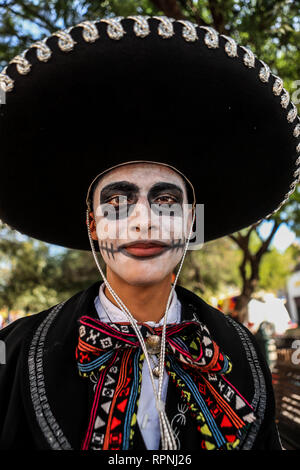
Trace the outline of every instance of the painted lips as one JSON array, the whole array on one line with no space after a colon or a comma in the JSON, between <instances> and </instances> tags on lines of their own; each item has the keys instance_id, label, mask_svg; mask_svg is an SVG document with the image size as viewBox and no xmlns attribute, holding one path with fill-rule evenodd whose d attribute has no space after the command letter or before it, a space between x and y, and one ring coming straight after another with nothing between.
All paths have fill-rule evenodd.
<instances>
[{"instance_id":1,"label":"painted lips","mask_svg":"<svg viewBox=\"0 0 300 470\"><path fill-rule=\"evenodd\" d=\"M161 253L167 249L169 247L165 244L151 243L135 243L124 247L123 249L128 253L134 256L140 257L144 257L157 255Z\"/></svg>"}]
</instances>

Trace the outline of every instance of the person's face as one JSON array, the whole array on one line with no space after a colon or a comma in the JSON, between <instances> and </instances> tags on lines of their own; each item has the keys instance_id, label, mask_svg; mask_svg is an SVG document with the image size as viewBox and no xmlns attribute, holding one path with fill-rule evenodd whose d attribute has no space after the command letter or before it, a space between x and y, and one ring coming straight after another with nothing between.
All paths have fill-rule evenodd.
<instances>
[{"instance_id":1,"label":"person's face","mask_svg":"<svg viewBox=\"0 0 300 470\"><path fill-rule=\"evenodd\" d=\"M110 171L101 178L95 189L93 201L93 208L96 227L91 236L97 241L108 271L112 271L129 285L146 285L160 282L172 273L182 256L191 221L188 213L186 188L183 179L177 172L166 166L150 163L138 163L120 166Z\"/></svg>"}]
</instances>

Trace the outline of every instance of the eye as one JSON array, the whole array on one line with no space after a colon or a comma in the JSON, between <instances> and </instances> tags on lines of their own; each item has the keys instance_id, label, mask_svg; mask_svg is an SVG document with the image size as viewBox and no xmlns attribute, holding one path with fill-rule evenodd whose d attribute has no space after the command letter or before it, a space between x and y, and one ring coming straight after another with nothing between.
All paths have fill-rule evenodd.
<instances>
[{"instance_id":1,"label":"eye","mask_svg":"<svg viewBox=\"0 0 300 470\"><path fill-rule=\"evenodd\" d=\"M178 202L177 198L173 196L169 195L161 195L156 198L154 202L160 204L167 204L171 205Z\"/></svg>"},{"instance_id":2,"label":"eye","mask_svg":"<svg viewBox=\"0 0 300 470\"><path fill-rule=\"evenodd\" d=\"M122 195L117 195L112 197L106 202L116 207L120 206L121 205L131 204L132 202L132 200L126 196Z\"/></svg>"}]
</instances>

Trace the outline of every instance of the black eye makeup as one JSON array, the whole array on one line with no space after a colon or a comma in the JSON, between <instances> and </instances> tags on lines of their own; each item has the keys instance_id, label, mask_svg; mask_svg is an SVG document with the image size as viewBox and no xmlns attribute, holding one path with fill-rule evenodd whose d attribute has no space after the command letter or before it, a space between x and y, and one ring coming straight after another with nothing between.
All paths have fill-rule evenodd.
<instances>
[{"instance_id":1,"label":"black eye makeup","mask_svg":"<svg viewBox=\"0 0 300 470\"><path fill-rule=\"evenodd\" d=\"M102 189L100 195L100 203L103 216L110 220L121 219L129 216L132 212L134 207L137 202L138 198L139 190L138 186L132 183L125 181L122 181L109 184Z\"/></svg>"},{"instance_id":2,"label":"black eye makeup","mask_svg":"<svg viewBox=\"0 0 300 470\"><path fill-rule=\"evenodd\" d=\"M100 195L100 203L103 216L110 220L121 219L129 216L132 212L139 198L140 190L136 184L125 181L121 181L109 184L102 189ZM172 216L177 215L182 215L183 192L181 188L175 184L164 182L160 182L153 185L149 191L147 197L150 207L156 215L167 215Z\"/></svg>"},{"instance_id":3,"label":"black eye makeup","mask_svg":"<svg viewBox=\"0 0 300 470\"><path fill-rule=\"evenodd\" d=\"M154 213L157 215L182 216L183 193L182 189L178 186L171 183L161 182L156 184L149 190L148 197L148 201Z\"/></svg>"}]
</instances>

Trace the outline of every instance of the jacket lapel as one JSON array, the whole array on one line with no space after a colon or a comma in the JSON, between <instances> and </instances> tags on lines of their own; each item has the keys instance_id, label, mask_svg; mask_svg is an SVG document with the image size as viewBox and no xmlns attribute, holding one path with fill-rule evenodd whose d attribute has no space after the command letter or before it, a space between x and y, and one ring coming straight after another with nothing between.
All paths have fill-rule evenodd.
<instances>
[{"instance_id":1,"label":"jacket lapel","mask_svg":"<svg viewBox=\"0 0 300 470\"><path fill-rule=\"evenodd\" d=\"M47 423L52 420L53 425L59 435L63 435L72 449L80 449L82 439L87 428L91 399L89 392L88 381L79 376L75 355L75 350L78 339L78 319L84 314L97 317L94 300L99 290L100 282L97 282L86 290L74 296L67 301L52 322L46 323L47 329L41 329L42 344L41 342L42 368L36 369L36 384L40 383L45 392L37 391L32 386L32 378L28 373L23 384L24 399L30 414L35 416L35 423L31 432L36 434L38 414L41 412L35 401L37 394L42 393L42 408L52 412L44 418ZM182 306L182 320L191 320L196 317L207 325L215 339L223 350L230 355L233 363L232 381L250 402L253 394L245 359L240 344L233 344L232 333L224 319L224 315L184 288L177 286L176 291ZM180 394L173 382L169 378L166 406L166 412L178 443L178 447L187 450L196 449L199 436L195 425L186 406L181 399ZM137 423L134 442L134 449L142 450L146 449L142 436ZM39 421L39 428L46 443L44 448L54 448L49 436L45 435L45 429ZM25 357L29 354L35 341L38 346L40 341L36 332L28 346ZM38 383L42 375L43 381Z\"/></svg>"}]
</instances>

